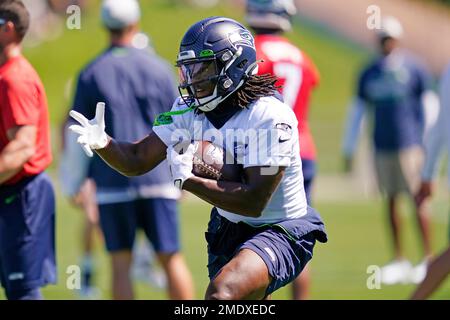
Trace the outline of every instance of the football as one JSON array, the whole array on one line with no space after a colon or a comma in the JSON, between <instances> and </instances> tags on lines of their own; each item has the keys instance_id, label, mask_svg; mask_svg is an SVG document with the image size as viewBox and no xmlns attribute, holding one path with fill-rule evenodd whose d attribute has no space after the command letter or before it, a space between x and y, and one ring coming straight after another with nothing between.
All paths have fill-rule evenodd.
<instances>
[{"instance_id":1,"label":"football","mask_svg":"<svg viewBox=\"0 0 450 320\"><path fill-rule=\"evenodd\" d=\"M233 162L231 163L227 163L226 159L234 159L232 155L227 154L225 150L209 141L200 141L194 156L193 174L197 176L209 179L226 181L241 182L243 181L243 166Z\"/></svg>"}]
</instances>

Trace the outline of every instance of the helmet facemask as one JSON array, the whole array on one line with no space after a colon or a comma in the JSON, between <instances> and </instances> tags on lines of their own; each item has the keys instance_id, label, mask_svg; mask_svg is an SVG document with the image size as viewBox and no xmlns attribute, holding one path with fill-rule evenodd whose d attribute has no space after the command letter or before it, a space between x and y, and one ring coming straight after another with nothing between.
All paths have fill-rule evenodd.
<instances>
[{"instance_id":1,"label":"helmet facemask","mask_svg":"<svg viewBox=\"0 0 450 320\"><path fill-rule=\"evenodd\" d=\"M228 50L219 55L213 54L211 57L195 59L190 58L184 59L179 59L185 56L189 57L191 54L184 52L180 53L177 65L179 67L180 79L180 83L179 88L180 94L187 104L189 100L191 106L198 107L201 111L208 112L213 110L217 107L219 103L223 101L238 89L243 84L244 80L243 78L238 85L235 85L231 79L227 76L226 72L236 61L242 55L242 48L239 48L234 55ZM187 90L188 96L182 94L182 90Z\"/></svg>"}]
</instances>

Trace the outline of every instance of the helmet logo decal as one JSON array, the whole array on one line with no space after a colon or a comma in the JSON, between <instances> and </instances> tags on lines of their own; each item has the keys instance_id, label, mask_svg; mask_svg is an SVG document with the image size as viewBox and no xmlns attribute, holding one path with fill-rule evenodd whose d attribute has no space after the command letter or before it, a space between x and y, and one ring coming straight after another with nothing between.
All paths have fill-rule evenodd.
<instances>
[{"instance_id":1,"label":"helmet logo decal","mask_svg":"<svg viewBox=\"0 0 450 320\"><path fill-rule=\"evenodd\" d=\"M250 32L245 30L239 30L235 32L230 34L229 34L228 38L232 45L236 48L239 46L245 46L253 48L255 47L254 43L254 39Z\"/></svg>"},{"instance_id":2,"label":"helmet logo decal","mask_svg":"<svg viewBox=\"0 0 450 320\"><path fill-rule=\"evenodd\" d=\"M201 58L214 56L214 52L212 50L208 49L209 50L204 50L200 52L200 56Z\"/></svg>"}]
</instances>

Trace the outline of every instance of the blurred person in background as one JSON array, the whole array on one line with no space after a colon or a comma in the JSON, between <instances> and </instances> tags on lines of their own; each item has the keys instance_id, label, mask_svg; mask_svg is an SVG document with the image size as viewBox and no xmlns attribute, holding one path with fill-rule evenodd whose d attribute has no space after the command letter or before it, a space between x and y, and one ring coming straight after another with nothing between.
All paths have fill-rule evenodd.
<instances>
[{"instance_id":1,"label":"blurred person in background","mask_svg":"<svg viewBox=\"0 0 450 320\"><path fill-rule=\"evenodd\" d=\"M442 76L440 87L440 110L436 121L429 131L425 139L426 155L426 159L422 179L422 184L419 192L417 196L418 201L423 201L432 196L433 190L433 182L438 170L438 164L441 152L446 148L448 154L450 150L450 64ZM412 299L427 299L439 286L443 282L450 272L450 247L430 263L427 274L424 280L412 295ZM450 157L449 155L448 178L448 182L450 186ZM450 238L450 223L449 225L449 240Z\"/></svg>"},{"instance_id":2,"label":"blurred person in background","mask_svg":"<svg viewBox=\"0 0 450 320\"><path fill-rule=\"evenodd\" d=\"M96 187L95 183L89 176L90 157L89 159L77 143L75 134L68 130L68 121L63 125L63 148L60 162L59 175L63 193L70 198L72 204L84 212L83 225L81 235L81 239L82 257L80 262L82 278L79 294L80 298L85 299L97 299L101 297L101 291L94 285L96 270L94 252L94 243L95 237L98 232L101 237L103 236L99 227L99 215L96 194ZM149 242L145 239L141 239L133 246L133 263L132 272L133 278L139 281L145 282L159 289L166 288L166 278L164 272L158 268L154 251Z\"/></svg>"},{"instance_id":3,"label":"blurred person in background","mask_svg":"<svg viewBox=\"0 0 450 320\"><path fill-rule=\"evenodd\" d=\"M293 109L299 123L298 127L299 131L300 149L304 179L304 186L309 206L311 204L311 194L313 181L316 173L316 147L309 127L308 120L311 93L319 82L319 73L313 62L306 54L283 37L284 33L292 29L291 20L296 13L296 8L292 0L272 0L268 1L252 0L247 0L246 13L246 21L255 33L255 43L258 59L263 61L259 64L258 74L273 74L278 78L277 85L285 103ZM306 267L299 277L293 283L293 298L297 300L308 299L310 283L310 268Z\"/></svg>"},{"instance_id":4,"label":"blurred person in background","mask_svg":"<svg viewBox=\"0 0 450 320\"><path fill-rule=\"evenodd\" d=\"M63 30L68 13L67 9L74 4L84 11L87 7L87 2L84 0L22 0L30 13L30 29L24 42L24 45L28 47L35 47L46 41L53 40L59 37L63 34Z\"/></svg>"},{"instance_id":5,"label":"blurred person in background","mask_svg":"<svg viewBox=\"0 0 450 320\"><path fill-rule=\"evenodd\" d=\"M45 171L52 161L48 110L46 94L42 82L34 69L21 53L21 43L29 27L29 12L20 0L1 0L0 5L0 280L7 298L11 300L35 300L42 299L40 288L56 281L55 242L55 197L52 184Z\"/></svg>"},{"instance_id":6,"label":"blurred person in background","mask_svg":"<svg viewBox=\"0 0 450 320\"><path fill-rule=\"evenodd\" d=\"M73 109L70 114L79 124L68 128L80 135L78 142L87 151L95 152L112 167L126 176L138 176L156 168L165 158L169 161L173 184L180 189L188 191L213 205L205 238L207 242L209 284L205 294L206 300L268 299L273 292L293 281L312 257L316 241L327 243L327 235L319 214L307 204L303 183L296 117L291 108L274 97L278 92L275 87L276 77L270 74L257 75L256 50L253 37L247 29L235 20L224 17L210 17L194 23L187 31L181 41L176 65L180 68L180 92L187 92L175 100L171 111L161 114L156 120L152 132L134 143L117 141L106 134L105 103L98 102L94 119L90 120ZM235 178L220 180L204 178L193 173L194 158L197 142L216 136L215 142L237 161L239 173L246 178L240 181ZM249 141L248 131L259 130L268 143L261 144L261 139L252 134ZM216 137L231 136L231 142Z\"/></svg>"},{"instance_id":7,"label":"blurred person in background","mask_svg":"<svg viewBox=\"0 0 450 320\"><path fill-rule=\"evenodd\" d=\"M343 148L346 170L351 170L355 150L360 132L361 123L364 113L369 112L373 123L373 142L376 174L380 190L386 199L394 245L394 260L382 268L382 282L386 284L421 282L425 276L428 260L431 256L430 233L430 223L426 203L414 201L414 197L419 188L424 160L423 137L428 112L436 109L437 97L431 90L431 78L426 69L414 56L399 47L399 42L403 34L403 27L395 17L384 17L380 29L376 30L376 36L381 54L363 70L359 78L356 97L349 113ZM405 258L400 239L401 224L398 210L399 196L406 193L414 203L424 251L424 259L415 267Z\"/></svg>"},{"instance_id":8,"label":"blurred person in background","mask_svg":"<svg viewBox=\"0 0 450 320\"><path fill-rule=\"evenodd\" d=\"M54 39L62 35L64 25L64 21L52 10L51 5L48 0L22 0L30 13L30 31L25 40L25 45L28 47L34 47L50 39Z\"/></svg>"},{"instance_id":9,"label":"blurred person in background","mask_svg":"<svg viewBox=\"0 0 450 320\"><path fill-rule=\"evenodd\" d=\"M96 186L94 181L89 176L89 167L92 163L77 143L75 134L67 129L69 124L66 120L62 128L62 154L60 162L59 175L63 193L70 199L72 204L84 212L84 217L81 235L82 258L80 263L82 276L81 287L79 294L80 298L85 299L96 299L100 298L101 294L100 290L94 285L96 272L94 254L94 242L96 233L100 230L100 235L103 236L99 227L99 216L96 195ZM156 288L161 289L166 287L166 278L164 272L160 270L155 262L156 257L153 249L146 239L141 239L134 245L133 252L133 261L132 274L134 279L145 282ZM140 32L135 34L131 42L133 47L143 50L151 54L155 53L148 35ZM70 87L72 80L69 80L67 86Z\"/></svg>"},{"instance_id":10,"label":"blurred person in background","mask_svg":"<svg viewBox=\"0 0 450 320\"><path fill-rule=\"evenodd\" d=\"M141 177L127 178L114 171L96 156L90 166L90 174L97 187L97 202L99 206L101 228L103 232L107 249L111 256L113 299L130 299L134 297L130 274L132 259L132 250L137 229L142 228L152 244L167 277L169 297L173 299L192 299L194 295L191 275L180 252L177 201L180 192L172 184L168 167L165 161L154 171ZM80 74L74 102L74 110L93 117L97 101L105 101L108 105L106 120L110 133L122 140L136 140L150 132L156 115L168 110L177 95L176 87L170 66L160 58L145 51L134 48L132 42L138 32L138 23L140 19L140 9L137 0L105 0L102 5L102 20L110 36L110 47L85 68Z\"/></svg>"}]
</instances>

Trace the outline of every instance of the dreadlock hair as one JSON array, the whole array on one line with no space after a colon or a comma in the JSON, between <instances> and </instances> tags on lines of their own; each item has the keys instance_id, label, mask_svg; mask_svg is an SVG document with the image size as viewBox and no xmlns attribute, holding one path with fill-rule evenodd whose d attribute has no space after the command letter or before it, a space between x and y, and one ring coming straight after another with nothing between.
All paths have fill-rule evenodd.
<instances>
[{"instance_id":1,"label":"dreadlock hair","mask_svg":"<svg viewBox=\"0 0 450 320\"><path fill-rule=\"evenodd\" d=\"M276 76L269 74L262 75L251 75L239 89L229 97L228 102L241 108L245 108L252 103L262 97L270 96L274 96L280 87L274 84L279 80Z\"/></svg>"}]
</instances>

